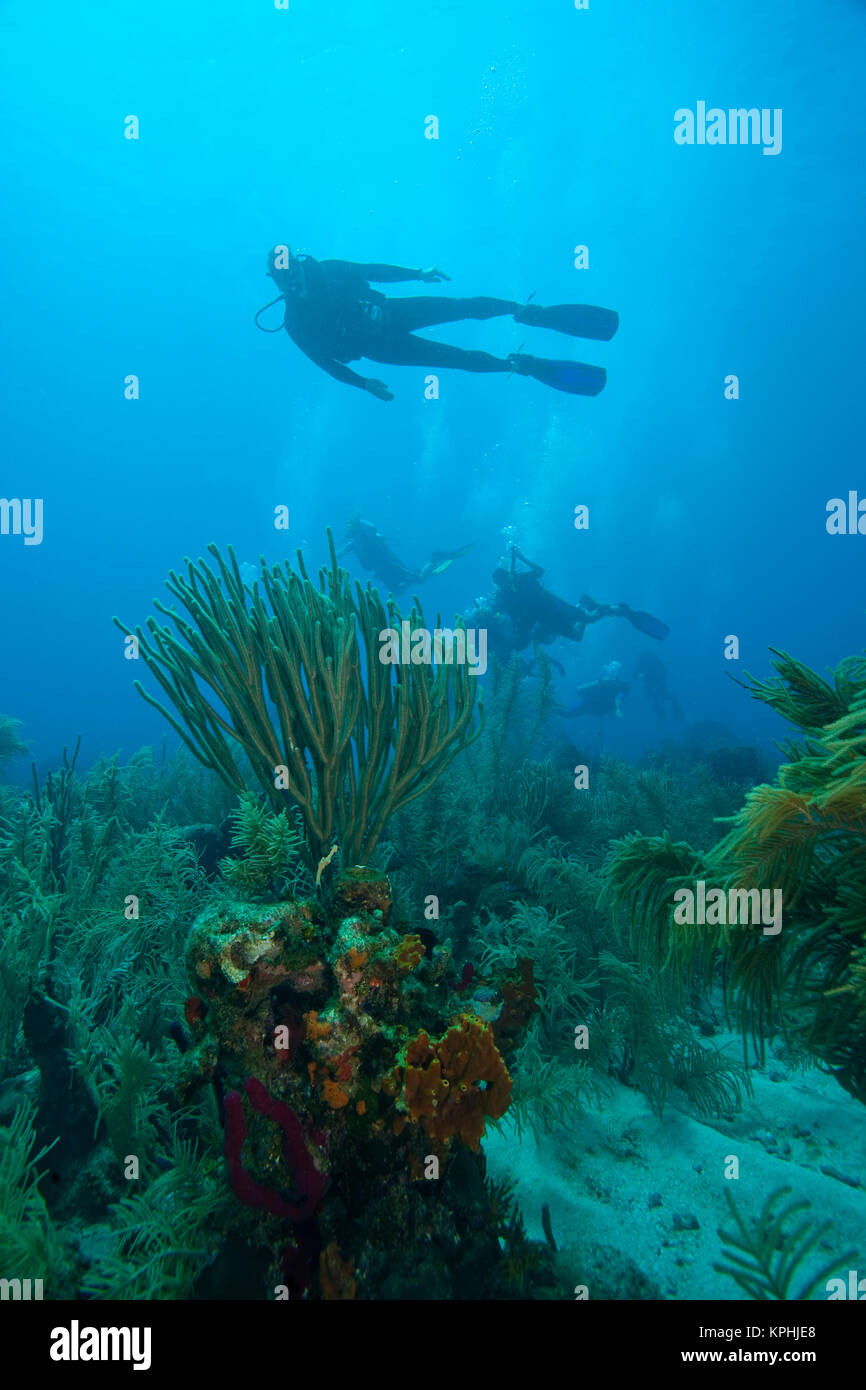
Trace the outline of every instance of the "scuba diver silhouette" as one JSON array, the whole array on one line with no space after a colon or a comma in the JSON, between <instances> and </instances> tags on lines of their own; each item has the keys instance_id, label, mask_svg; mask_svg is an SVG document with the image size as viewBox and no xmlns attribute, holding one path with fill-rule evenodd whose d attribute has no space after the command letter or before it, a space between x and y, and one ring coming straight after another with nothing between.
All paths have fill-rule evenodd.
<instances>
[{"instance_id":1,"label":"scuba diver silhouette","mask_svg":"<svg viewBox=\"0 0 866 1390\"><path fill-rule=\"evenodd\" d=\"M347 541L337 554L339 559L352 550L364 568L372 572L386 584L393 593L399 593L411 584L420 584L448 569L453 562L471 550L471 545L450 552L434 551L429 562L419 570L413 569L403 563L395 554L384 537L373 524L356 517L348 522L346 528Z\"/></svg>"},{"instance_id":2,"label":"scuba diver silhouette","mask_svg":"<svg viewBox=\"0 0 866 1390\"><path fill-rule=\"evenodd\" d=\"M336 380L359 388L386 402L394 395L380 379L362 377L344 364L362 358L381 363L434 368L452 367L472 372L513 373L529 376L559 391L592 397L602 391L607 377L603 368L580 363L539 358L519 352L500 358L479 350L465 349L415 336L418 329L465 320L511 316L521 325L548 328L572 336L607 341L616 333L619 320L615 311L584 305L541 306L491 297L454 298L427 296L389 298L369 284L414 281L437 283L451 278L438 269L408 269L385 264L360 264L339 260L318 261L281 244L267 254L267 273L280 288L280 295L256 314L256 326L263 311L282 300L285 306L283 328L306 355Z\"/></svg>"},{"instance_id":3,"label":"scuba diver silhouette","mask_svg":"<svg viewBox=\"0 0 866 1390\"><path fill-rule=\"evenodd\" d=\"M598 603L588 595L581 595L579 607L569 603L550 592L540 582L545 570L521 554L516 545L511 545L511 569L497 568L492 576L497 587L493 605L495 610L505 615L510 623L512 650L520 651L532 642L551 643L557 636L574 641L581 641L586 627L606 617L623 617L644 634L663 640L670 632L666 625L647 613L630 608L627 604L607 605ZM518 571L516 567L518 560L527 566L527 571Z\"/></svg>"},{"instance_id":4,"label":"scuba diver silhouette","mask_svg":"<svg viewBox=\"0 0 866 1390\"><path fill-rule=\"evenodd\" d=\"M640 654L634 669L634 676L642 681L645 693L657 717L661 719L666 718L668 706L673 719L680 720L684 718L683 711L678 701L668 686L667 670L663 662L650 653L646 652Z\"/></svg>"},{"instance_id":5,"label":"scuba diver silhouette","mask_svg":"<svg viewBox=\"0 0 866 1390\"><path fill-rule=\"evenodd\" d=\"M621 702L623 697L629 690L629 684L620 678L621 664L614 660L604 670L601 678L578 687L576 692L578 699L573 705L561 711L567 717L595 716L601 719L612 716L621 717Z\"/></svg>"}]
</instances>

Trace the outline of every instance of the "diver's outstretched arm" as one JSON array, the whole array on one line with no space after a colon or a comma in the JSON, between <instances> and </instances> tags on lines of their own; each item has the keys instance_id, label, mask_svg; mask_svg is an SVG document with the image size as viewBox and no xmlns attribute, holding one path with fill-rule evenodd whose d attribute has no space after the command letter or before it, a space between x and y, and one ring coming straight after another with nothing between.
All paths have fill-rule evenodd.
<instances>
[{"instance_id":1,"label":"diver's outstretched arm","mask_svg":"<svg viewBox=\"0 0 866 1390\"><path fill-rule=\"evenodd\" d=\"M302 344L298 343L305 355L324 371L339 381L362 389L366 389L366 379L359 375L344 364L333 359L313 352ZM298 342L297 337L294 342Z\"/></svg>"},{"instance_id":2,"label":"diver's outstretched arm","mask_svg":"<svg viewBox=\"0 0 866 1390\"><path fill-rule=\"evenodd\" d=\"M377 379L362 377L344 364L332 359L316 355L298 343L307 357L323 370L337 380L345 384L355 386L384 401L391 401L394 397L385 384Z\"/></svg>"},{"instance_id":3,"label":"diver's outstretched arm","mask_svg":"<svg viewBox=\"0 0 866 1390\"><path fill-rule=\"evenodd\" d=\"M350 273L353 278L380 283L395 283L403 281L419 281L423 279L426 272L421 269L410 269L379 263L355 263L338 260L328 260L320 263L326 271L340 273Z\"/></svg>"},{"instance_id":4,"label":"diver's outstretched arm","mask_svg":"<svg viewBox=\"0 0 866 1390\"><path fill-rule=\"evenodd\" d=\"M530 571L536 578L540 578L545 572L544 568L534 562L531 561L520 552L515 544L512 548L512 572L514 569L514 562L518 559L527 566Z\"/></svg>"}]
</instances>

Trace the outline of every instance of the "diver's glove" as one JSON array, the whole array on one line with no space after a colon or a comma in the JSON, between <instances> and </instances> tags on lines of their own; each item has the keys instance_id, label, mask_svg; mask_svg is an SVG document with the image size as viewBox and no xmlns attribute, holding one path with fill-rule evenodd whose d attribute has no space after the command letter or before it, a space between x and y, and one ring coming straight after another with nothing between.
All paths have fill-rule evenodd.
<instances>
[{"instance_id":1,"label":"diver's glove","mask_svg":"<svg viewBox=\"0 0 866 1390\"><path fill-rule=\"evenodd\" d=\"M364 390L378 399L386 402L394 400L394 394L387 388L386 384L379 380L371 378L364 381Z\"/></svg>"},{"instance_id":2,"label":"diver's glove","mask_svg":"<svg viewBox=\"0 0 866 1390\"><path fill-rule=\"evenodd\" d=\"M419 274L420 281L427 283L438 283L442 281L450 281L451 277L445 273L435 268L422 269Z\"/></svg>"}]
</instances>

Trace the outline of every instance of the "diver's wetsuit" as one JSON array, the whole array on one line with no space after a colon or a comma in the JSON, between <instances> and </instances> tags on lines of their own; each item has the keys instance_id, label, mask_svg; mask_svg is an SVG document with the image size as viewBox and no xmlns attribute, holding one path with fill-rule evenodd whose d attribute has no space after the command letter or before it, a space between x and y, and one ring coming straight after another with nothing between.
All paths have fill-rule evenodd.
<instances>
[{"instance_id":1,"label":"diver's wetsuit","mask_svg":"<svg viewBox=\"0 0 866 1390\"><path fill-rule=\"evenodd\" d=\"M519 649L528 645L531 640L552 641L557 635L579 642L583 634L583 627L589 615L545 589L534 575L515 572L497 591L498 606L511 619L517 639L522 639Z\"/></svg>"},{"instance_id":2,"label":"diver's wetsuit","mask_svg":"<svg viewBox=\"0 0 866 1390\"><path fill-rule=\"evenodd\" d=\"M272 277L286 294L284 327L297 346L321 368L340 381L365 389L366 379L344 364L363 357L381 363L418 366L455 367L474 372L505 372L511 370L508 361L482 351L464 349L414 336L416 329L467 319L485 319L513 314L521 307L514 301L480 296L472 298L422 297L388 298L368 282L393 283L422 279L422 271L381 264L359 264L338 260L317 261L309 256L295 258L300 267L300 289L279 270L271 270Z\"/></svg>"},{"instance_id":3,"label":"diver's wetsuit","mask_svg":"<svg viewBox=\"0 0 866 1390\"><path fill-rule=\"evenodd\" d=\"M540 581L544 571L542 567L529 560L513 546L510 571L499 568L492 575L497 586L496 601L498 608L511 619L520 650L531 642L550 643L558 636L574 641L581 641L586 627L608 617L625 618L636 630L662 641L670 631L666 625L651 615L622 603L612 605L599 603L588 595L581 595L580 606L572 605L544 588ZM518 572L515 567L518 560L528 567L528 572Z\"/></svg>"},{"instance_id":4,"label":"diver's wetsuit","mask_svg":"<svg viewBox=\"0 0 866 1390\"><path fill-rule=\"evenodd\" d=\"M596 716L600 718L614 716L619 713L618 701L622 695L628 693L629 687L627 683L615 678L606 677L579 687L577 691L579 698L575 704L563 711L565 717Z\"/></svg>"},{"instance_id":5,"label":"diver's wetsuit","mask_svg":"<svg viewBox=\"0 0 866 1390\"><path fill-rule=\"evenodd\" d=\"M529 645L531 641L551 642L558 636L575 641L582 640L585 624L597 621L601 614L571 604L544 588L540 581L544 569L512 550L511 572L499 569L493 575L497 585L496 598L497 607L509 617L514 629L516 651ZM529 566L529 572L518 572L514 567L518 558Z\"/></svg>"},{"instance_id":6,"label":"diver's wetsuit","mask_svg":"<svg viewBox=\"0 0 866 1390\"><path fill-rule=\"evenodd\" d=\"M483 351L456 347L417 336L418 329L455 321L511 316L517 324L548 329L570 336L608 341L618 329L619 319L615 311L590 305L541 305L485 296L458 299L438 296L391 298L371 288L370 280L391 284L412 279L434 284L450 277L435 268L416 270L381 264L360 264L337 260L317 261L279 244L268 254L268 273L279 287L285 303L284 328L306 355L337 380L355 386L386 402L394 399L385 382L359 375L344 364L363 357L380 363L439 368L457 368L478 373L515 373L571 395L595 396L605 387L606 371L601 367L571 360L547 359L519 351L502 358Z\"/></svg>"}]
</instances>

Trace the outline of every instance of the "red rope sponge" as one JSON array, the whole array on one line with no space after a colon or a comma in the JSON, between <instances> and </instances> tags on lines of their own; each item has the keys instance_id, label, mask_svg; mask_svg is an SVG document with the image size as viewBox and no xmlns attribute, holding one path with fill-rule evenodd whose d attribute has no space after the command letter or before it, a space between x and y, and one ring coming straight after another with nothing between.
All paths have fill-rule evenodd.
<instances>
[{"instance_id":1,"label":"red rope sponge","mask_svg":"<svg viewBox=\"0 0 866 1390\"><path fill-rule=\"evenodd\" d=\"M327 1179L314 1164L306 1144L301 1123L288 1105L272 1097L256 1077L248 1077L244 1086L252 1108L258 1113L276 1123L283 1133L283 1153L300 1200L293 1203L287 1202L280 1192L257 1182L243 1166L241 1157L247 1131L241 1094L234 1089L225 1096L225 1150L231 1186L236 1195L245 1205L266 1209L274 1215L295 1222L308 1220L318 1207L327 1185Z\"/></svg>"}]
</instances>

